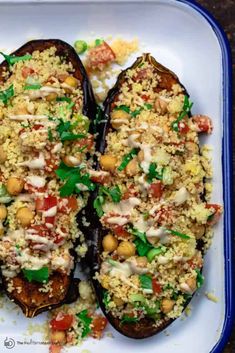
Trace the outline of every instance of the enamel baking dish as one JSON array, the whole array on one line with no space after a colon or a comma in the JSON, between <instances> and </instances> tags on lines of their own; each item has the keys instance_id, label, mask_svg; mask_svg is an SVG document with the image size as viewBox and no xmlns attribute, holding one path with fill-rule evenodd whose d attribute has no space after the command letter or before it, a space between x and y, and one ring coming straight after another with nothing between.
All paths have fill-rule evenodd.
<instances>
[{"instance_id":1,"label":"enamel baking dish","mask_svg":"<svg viewBox=\"0 0 235 353\"><path fill-rule=\"evenodd\" d=\"M205 258L204 273L206 280L204 285L190 303L191 312L189 316L183 315L163 332L149 339L137 341L123 337L109 326L104 338L99 341L89 338L81 346L65 349L70 353L76 352L85 353L134 353L189 353L221 353L231 331L234 311L233 299L232 268L232 195L231 94L231 63L228 45L222 30L210 15L192 1L157 0L155 1L105 1L50 1L31 1L0 2L0 49L8 53L19 47L28 40L38 38L59 38L71 43L78 39L87 39L93 32L96 37L119 36L126 38L139 37L141 52L149 52L161 63L175 72L187 89L194 103L193 113L202 113L208 115L213 119L214 131L212 135L204 138L202 142L212 146L213 169L214 173L212 202L224 204L224 214L219 224L215 227L213 243ZM5 299L1 299L0 312L0 352L11 351L19 353L35 352L40 353L48 353L48 344L43 337L42 326L47 318L45 313L33 319L26 319L15 305ZM208 300L204 292L213 293L218 299L217 303ZM128 64L135 61L136 53Z\"/></svg>"}]
</instances>

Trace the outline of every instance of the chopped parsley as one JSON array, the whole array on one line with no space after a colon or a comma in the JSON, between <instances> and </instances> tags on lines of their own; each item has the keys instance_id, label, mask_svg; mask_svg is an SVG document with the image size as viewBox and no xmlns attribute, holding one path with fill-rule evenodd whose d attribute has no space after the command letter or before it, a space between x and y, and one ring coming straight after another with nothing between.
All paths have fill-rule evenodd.
<instances>
[{"instance_id":1,"label":"chopped parsley","mask_svg":"<svg viewBox=\"0 0 235 353\"><path fill-rule=\"evenodd\" d=\"M0 101L1 101L5 104L7 104L10 98L12 98L14 95L14 90L13 83L9 88L3 91L0 91Z\"/></svg>"},{"instance_id":2,"label":"chopped parsley","mask_svg":"<svg viewBox=\"0 0 235 353\"><path fill-rule=\"evenodd\" d=\"M124 156L120 165L118 168L119 172L120 171L124 170L131 160L138 154L139 150L138 148L133 148L128 154L124 155Z\"/></svg>"},{"instance_id":3,"label":"chopped parsley","mask_svg":"<svg viewBox=\"0 0 235 353\"><path fill-rule=\"evenodd\" d=\"M54 139L53 136L51 129L52 128L48 128L48 138L51 143Z\"/></svg>"},{"instance_id":4,"label":"chopped parsley","mask_svg":"<svg viewBox=\"0 0 235 353\"><path fill-rule=\"evenodd\" d=\"M196 283L197 281L197 288L199 288L203 285L204 281L204 277L201 273L199 269L195 269L195 270L197 274Z\"/></svg>"},{"instance_id":5,"label":"chopped parsley","mask_svg":"<svg viewBox=\"0 0 235 353\"><path fill-rule=\"evenodd\" d=\"M171 234L182 238L183 239L190 239L190 236L187 235L179 232L177 231L166 229L166 233L167 232Z\"/></svg>"},{"instance_id":6,"label":"chopped parsley","mask_svg":"<svg viewBox=\"0 0 235 353\"><path fill-rule=\"evenodd\" d=\"M90 326L92 322L92 318L88 316L88 310L86 309L77 314L76 315L82 325L82 338L86 337L91 331L91 327Z\"/></svg>"},{"instance_id":7,"label":"chopped parsley","mask_svg":"<svg viewBox=\"0 0 235 353\"><path fill-rule=\"evenodd\" d=\"M129 323L129 324L138 322L139 319L136 317L131 317L127 315L124 315L121 320L121 324L123 325L124 324Z\"/></svg>"},{"instance_id":8,"label":"chopped parsley","mask_svg":"<svg viewBox=\"0 0 235 353\"><path fill-rule=\"evenodd\" d=\"M24 86L24 90L37 90L43 87L41 86L43 85L36 83L34 84L30 84L29 86L29 84Z\"/></svg>"},{"instance_id":9,"label":"chopped parsley","mask_svg":"<svg viewBox=\"0 0 235 353\"><path fill-rule=\"evenodd\" d=\"M121 110L131 115L131 117L135 118L135 117L139 115L144 108L149 109L147 110L152 109L152 105L147 103L146 104L145 102L144 107L141 107L135 110L136 111L131 111L129 107L125 105L121 105L114 108L114 110Z\"/></svg>"},{"instance_id":10,"label":"chopped parsley","mask_svg":"<svg viewBox=\"0 0 235 353\"><path fill-rule=\"evenodd\" d=\"M178 125L181 120L188 114L189 114L193 105L193 103L189 101L189 97L186 95L185 94L183 107L182 111L179 115L177 119L171 124L172 129L177 132L179 131L179 127Z\"/></svg>"},{"instance_id":11,"label":"chopped parsley","mask_svg":"<svg viewBox=\"0 0 235 353\"><path fill-rule=\"evenodd\" d=\"M145 289L152 290L152 277L146 274L141 274L143 275L139 275L139 277L140 283L142 288Z\"/></svg>"},{"instance_id":12,"label":"chopped parsley","mask_svg":"<svg viewBox=\"0 0 235 353\"><path fill-rule=\"evenodd\" d=\"M77 124L73 124L69 121L64 121L63 119L59 119L59 122L56 128L57 131L60 137L61 142L75 140L84 138L88 135L82 133L76 134L73 133L72 130Z\"/></svg>"},{"instance_id":13,"label":"chopped parsley","mask_svg":"<svg viewBox=\"0 0 235 353\"><path fill-rule=\"evenodd\" d=\"M87 189L88 190L93 191L95 188L95 184L90 180L90 176L88 173L82 174L81 173L83 166L75 167L69 167L62 162L61 162L58 169L55 172L58 177L62 180L66 182L65 183L60 189L60 196L63 197L69 196L75 193L79 193L82 191L84 191L79 188L78 184L83 184Z\"/></svg>"},{"instance_id":14,"label":"chopped parsley","mask_svg":"<svg viewBox=\"0 0 235 353\"><path fill-rule=\"evenodd\" d=\"M147 179L148 183L151 183L155 178L161 180L163 179L163 170L159 173L157 170L157 164L155 163L151 163L149 167L149 173L147 175Z\"/></svg>"},{"instance_id":15,"label":"chopped parsley","mask_svg":"<svg viewBox=\"0 0 235 353\"><path fill-rule=\"evenodd\" d=\"M104 291L103 294L103 300L102 300L104 304L106 309L109 307L110 299L110 295L108 291Z\"/></svg>"},{"instance_id":16,"label":"chopped parsley","mask_svg":"<svg viewBox=\"0 0 235 353\"><path fill-rule=\"evenodd\" d=\"M37 270L23 269L22 271L24 275L25 278L30 282L35 281L41 283L47 283L49 278L49 271L48 267L42 267L41 269Z\"/></svg>"},{"instance_id":17,"label":"chopped parsley","mask_svg":"<svg viewBox=\"0 0 235 353\"><path fill-rule=\"evenodd\" d=\"M120 202L122 194L120 189L119 186L115 186L111 188L107 188L103 186L99 187L98 195L94 201L93 205L96 210L98 216L101 218L104 212L102 207L105 202L105 197L107 197L112 201L115 203L116 203Z\"/></svg>"},{"instance_id":18,"label":"chopped parsley","mask_svg":"<svg viewBox=\"0 0 235 353\"><path fill-rule=\"evenodd\" d=\"M3 54L5 53L1 52L0 53L4 58L7 61L8 65L13 65L18 62L20 61L24 61L29 60L33 57L32 56L28 54L23 56L18 56Z\"/></svg>"}]
</instances>

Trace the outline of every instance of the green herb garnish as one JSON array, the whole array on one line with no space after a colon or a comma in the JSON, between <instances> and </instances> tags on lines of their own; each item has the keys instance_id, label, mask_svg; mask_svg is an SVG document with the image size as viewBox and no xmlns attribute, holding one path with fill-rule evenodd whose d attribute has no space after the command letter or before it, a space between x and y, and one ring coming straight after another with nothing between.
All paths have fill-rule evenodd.
<instances>
[{"instance_id":1,"label":"green herb garnish","mask_svg":"<svg viewBox=\"0 0 235 353\"><path fill-rule=\"evenodd\" d=\"M116 110L121 110L129 114L130 112L130 108L128 106L124 105L119 105L121 106L117 106L113 109Z\"/></svg>"},{"instance_id":2,"label":"green herb garnish","mask_svg":"<svg viewBox=\"0 0 235 353\"><path fill-rule=\"evenodd\" d=\"M25 278L30 282L35 281L41 283L47 283L49 278L49 271L48 267L42 267L41 269L37 270L23 269L22 271L24 275Z\"/></svg>"},{"instance_id":3,"label":"green herb garnish","mask_svg":"<svg viewBox=\"0 0 235 353\"><path fill-rule=\"evenodd\" d=\"M145 102L144 107L141 107L135 110L136 111L131 111L129 107L125 105L121 105L114 108L114 110L121 110L129 114L134 118L141 113L141 112L144 108L149 109L153 108L152 107L152 105L147 103L146 104Z\"/></svg>"},{"instance_id":4,"label":"green herb garnish","mask_svg":"<svg viewBox=\"0 0 235 353\"><path fill-rule=\"evenodd\" d=\"M143 243L147 243L147 241L146 234L144 232L140 232L139 230L132 227L129 227L128 230L128 232L134 235L135 237L140 239Z\"/></svg>"},{"instance_id":5,"label":"green herb garnish","mask_svg":"<svg viewBox=\"0 0 235 353\"><path fill-rule=\"evenodd\" d=\"M179 232L177 231L166 229L165 228L166 232L167 232L171 234L179 237L183 239L190 239L190 236L187 235Z\"/></svg>"},{"instance_id":6,"label":"green herb garnish","mask_svg":"<svg viewBox=\"0 0 235 353\"><path fill-rule=\"evenodd\" d=\"M51 129L52 128L48 128L48 138L51 143L54 139L53 136Z\"/></svg>"},{"instance_id":7,"label":"green herb garnish","mask_svg":"<svg viewBox=\"0 0 235 353\"><path fill-rule=\"evenodd\" d=\"M152 262L155 257L166 251L166 248L161 246L160 247L154 248L150 250L147 254L147 258L149 262Z\"/></svg>"},{"instance_id":8,"label":"green herb garnish","mask_svg":"<svg viewBox=\"0 0 235 353\"><path fill-rule=\"evenodd\" d=\"M5 104L7 104L9 99L13 97L14 95L14 88L12 84L9 88L3 91L0 91L0 101L1 101Z\"/></svg>"},{"instance_id":9,"label":"green herb garnish","mask_svg":"<svg viewBox=\"0 0 235 353\"><path fill-rule=\"evenodd\" d=\"M147 175L147 179L148 183L151 183L155 178L161 180L163 179L163 170L159 173L157 170L157 164L155 163L151 163L149 167L149 173Z\"/></svg>"},{"instance_id":10,"label":"green herb garnish","mask_svg":"<svg viewBox=\"0 0 235 353\"><path fill-rule=\"evenodd\" d=\"M145 289L152 290L152 277L146 274L141 274L143 275L139 275L139 277L140 283L142 288Z\"/></svg>"},{"instance_id":11,"label":"green herb garnish","mask_svg":"<svg viewBox=\"0 0 235 353\"><path fill-rule=\"evenodd\" d=\"M75 40L74 47L75 49L78 54L82 54L86 51L88 47L87 43L83 40L77 40L76 42Z\"/></svg>"},{"instance_id":12,"label":"green herb garnish","mask_svg":"<svg viewBox=\"0 0 235 353\"><path fill-rule=\"evenodd\" d=\"M64 96L65 97L57 97L56 100L58 102L67 102L69 105L72 101L72 99L68 97Z\"/></svg>"},{"instance_id":13,"label":"green herb garnish","mask_svg":"<svg viewBox=\"0 0 235 353\"><path fill-rule=\"evenodd\" d=\"M177 132L179 131L179 128L178 123L188 114L189 114L191 109L193 105L193 103L189 101L189 99L187 95L185 95L184 99L184 103L182 111L179 115L179 116L171 125L173 130Z\"/></svg>"},{"instance_id":14,"label":"green herb garnish","mask_svg":"<svg viewBox=\"0 0 235 353\"><path fill-rule=\"evenodd\" d=\"M93 204L93 206L96 210L98 217L102 218L101 217L103 216L104 212L102 207L105 202L105 198L104 197L100 195L100 196L98 195L94 201Z\"/></svg>"},{"instance_id":15,"label":"green herb garnish","mask_svg":"<svg viewBox=\"0 0 235 353\"><path fill-rule=\"evenodd\" d=\"M77 314L76 315L78 319L79 319L82 324L82 338L86 337L91 331L91 327L90 326L92 322L92 317L91 319L88 315L88 310L86 309Z\"/></svg>"},{"instance_id":16,"label":"green herb garnish","mask_svg":"<svg viewBox=\"0 0 235 353\"><path fill-rule=\"evenodd\" d=\"M128 154L124 155L124 156L120 165L118 168L119 172L120 171L124 170L130 161L138 154L139 150L138 148L133 148Z\"/></svg>"},{"instance_id":17,"label":"green herb garnish","mask_svg":"<svg viewBox=\"0 0 235 353\"><path fill-rule=\"evenodd\" d=\"M9 65L13 65L18 62L20 61L24 61L29 60L33 57L32 56L28 54L29 55L19 56L9 55L5 54L2 52L0 52L1 56L2 55Z\"/></svg>"},{"instance_id":18,"label":"green herb garnish","mask_svg":"<svg viewBox=\"0 0 235 353\"><path fill-rule=\"evenodd\" d=\"M105 197L109 197L109 199L115 203L116 203L120 202L122 194L121 193L119 186L115 186L111 188L107 188L107 187L102 186L100 187L99 188L98 195L94 201L93 205L96 210L98 216L101 217L102 217L103 213L104 213L102 207L105 202Z\"/></svg>"},{"instance_id":19,"label":"green herb garnish","mask_svg":"<svg viewBox=\"0 0 235 353\"><path fill-rule=\"evenodd\" d=\"M71 122L69 121L64 121L63 119L59 119L59 123L56 128L57 131L60 136L60 139L62 142L67 141L75 140L83 138L84 138L88 135L82 133L76 134L73 133L72 130L75 126L75 124L71 124Z\"/></svg>"},{"instance_id":20,"label":"green herb garnish","mask_svg":"<svg viewBox=\"0 0 235 353\"><path fill-rule=\"evenodd\" d=\"M61 162L59 167L55 172L56 174L61 180L66 181L64 185L60 188L60 196L64 197L72 195L74 193L79 193L84 190L80 190L77 184L82 184L86 186L87 190L93 191L95 189L95 185L90 179L90 177L88 173L82 174L81 173L83 166L75 167L70 167L66 166L63 162Z\"/></svg>"},{"instance_id":21,"label":"green herb garnish","mask_svg":"<svg viewBox=\"0 0 235 353\"><path fill-rule=\"evenodd\" d=\"M110 296L108 291L104 291L103 294L103 300L102 300L104 304L106 309L109 307L110 300Z\"/></svg>"},{"instance_id":22,"label":"green herb garnish","mask_svg":"<svg viewBox=\"0 0 235 353\"><path fill-rule=\"evenodd\" d=\"M32 84L30 85L26 85L24 86L24 90L37 90L43 87L42 86L41 84Z\"/></svg>"},{"instance_id":23,"label":"green herb garnish","mask_svg":"<svg viewBox=\"0 0 235 353\"><path fill-rule=\"evenodd\" d=\"M95 42L95 46L97 46L101 45L104 41L103 39L96 39Z\"/></svg>"},{"instance_id":24,"label":"green herb garnish","mask_svg":"<svg viewBox=\"0 0 235 353\"><path fill-rule=\"evenodd\" d=\"M204 281L204 276L202 275L200 270L199 269L195 269L195 270L197 274L196 283L197 281L197 288L199 288L203 285Z\"/></svg>"},{"instance_id":25,"label":"green herb garnish","mask_svg":"<svg viewBox=\"0 0 235 353\"><path fill-rule=\"evenodd\" d=\"M127 315L124 315L121 320L121 323L122 325L126 323L130 323L129 324L138 322L139 319L135 317L131 317Z\"/></svg>"},{"instance_id":26,"label":"green herb garnish","mask_svg":"<svg viewBox=\"0 0 235 353\"><path fill-rule=\"evenodd\" d=\"M96 113L94 121L94 131L96 134L98 127L98 125L102 123L104 120L104 113L102 109L98 104L96 107Z\"/></svg>"}]
</instances>

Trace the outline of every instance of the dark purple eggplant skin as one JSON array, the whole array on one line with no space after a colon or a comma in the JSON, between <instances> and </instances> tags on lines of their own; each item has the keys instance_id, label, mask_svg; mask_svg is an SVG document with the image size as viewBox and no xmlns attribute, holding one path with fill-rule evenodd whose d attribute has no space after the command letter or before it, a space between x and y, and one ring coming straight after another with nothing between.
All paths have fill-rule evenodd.
<instances>
[{"instance_id":1,"label":"dark purple eggplant skin","mask_svg":"<svg viewBox=\"0 0 235 353\"><path fill-rule=\"evenodd\" d=\"M98 281L94 277L99 270L102 262L101 258L102 248L102 240L104 236L108 232L107 229L103 228L93 207L93 202L97 194L93 193L90 198L86 210L86 216L90 223L89 229L83 229L84 232L90 240L90 244L86 258L86 261L91 270L91 276L93 280L93 284L101 309L113 327L120 333L129 338L138 339L142 339L150 337L160 332L170 325L175 320L169 319L164 319L158 327L154 327L154 320L150 318L144 318L135 323L126 323L122 324L120 320L114 317L111 313L106 311L103 299L104 290ZM112 104L119 93L120 88L125 79L125 74L127 70L136 68L144 61L148 61L154 68L156 73L161 76L160 90L165 89L170 90L173 84L179 83L183 89L184 94L188 96L188 93L175 74L165 67L157 62L150 54L143 54L143 56L139 57L132 66L121 73L118 77L116 84L109 92L104 104L104 122L98 126L98 131L99 135L98 140L98 151L102 154L104 153L106 146L106 137L109 131L113 131L110 121L110 112L112 108ZM184 307L186 307L190 300L188 300Z\"/></svg>"},{"instance_id":2,"label":"dark purple eggplant skin","mask_svg":"<svg viewBox=\"0 0 235 353\"><path fill-rule=\"evenodd\" d=\"M28 317L33 317L44 311L56 308L64 304L74 302L78 297L78 280L74 278L74 270L68 276L55 271L48 279L52 281L53 295L51 299L48 293L37 292L41 285L40 283L34 282L30 283L20 274L14 278L18 286L21 286L23 289L20 295L16 290L10 293L7 289L7 279L2 276L2 286L9 298L19 305L23 312ZM96 105L92 87L84 67L74 48L64 41L57 39L46 39L44 40L35 40L28 42L11 54L17 56L22 56L27 54L31 54L35 51L43 51L51 47L56 47L56 54L66 62L71 62L73 67L75 70L73 74L81 83L84 97L83 100L83 114L87 116L91 122L89 132L94 133L94 123L96 112ZM0 84L5 81L4 72L8 71L8 63L4 60L0 65ZM71 253L76 264L76 253L73 249ZM77 220L79 223L79 214ZM78 245L74 244L74 248Z\"/></svg>"}]
</instances>

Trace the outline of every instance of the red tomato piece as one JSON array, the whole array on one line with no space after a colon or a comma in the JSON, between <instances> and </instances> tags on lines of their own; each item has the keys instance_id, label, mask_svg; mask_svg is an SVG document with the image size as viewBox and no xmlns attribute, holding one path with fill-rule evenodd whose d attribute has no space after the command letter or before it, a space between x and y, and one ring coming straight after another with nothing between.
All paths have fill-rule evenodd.
<instances>
[{"instance_id":1,"label":"red tomato piece","mask_svg":"<svg viewBox=\"0 0 235 353\"><path fill-rule=\"evenodd\" d=\"M128 190L123 194L122 199L125 200L129 199L131 197L136 197L138 194L138 192L134 190L134 185L130 185Z\"/></svg>"},{"instance_id":2,"label":"red tomato piece","mask_svg":"<svg viewBox=\"0 0 235 353\"><path fill-rule=\"evenodd\" d=\"M214 213L210 216L207 223L211 225L212 225L216 224L219 220L222 213L222 206L221 206L217 204L207 204L206 207L207 209L211 209Z\"/></svg>"},{"instance_id":3,"label":"red tomato piece","mask_svg":"<svg viewBox=\"0 0 235 353\"><path fill-rule=\"evenodd\" d=\"M103 185L109 182L110 178L110 174L108 172L102 171L95 171L97 172L93 172L93 174L91 176L91 180L96 183Z\"/></svg>"},{"instance_id":4,"label":"red tomato piece","mask_svg":"<svg viewBox=\"0 0 235 353\"><path fill-rule=\"evenodd\" d=\"M65 197L60 199L58 205L58 210L63 213L68 214L72 211L76 211L78 207L77 201L76 197L72 196L68 197Z\"/></svg>"},{"instance_id":5,"label":"red tomato piece","mask_svg":"<svg viewBox=\"0 0 235 353\"><path fill-rule=\"evenodd\" d=\"M57 206L57 198L54 196L49 195L49 196L42 198L37 198L36 201L36 210L40 212L40 211L44 211L48 210L53 207Z\"/></svg>"},{"instance_id":6,"label":"red tomato piece","mask_svg":"<svg viewBox=\"0 0 235 353\"><path fill-rule=\"evenodd\" d=\"M207 116L201 115L196 115L192 117L192 120L194 124L196 127L197 131L202 133L206 133L210 134L212 132L213 128L212 120Z\"/></svg>"},{"instance_id":7,"label":"red tomato piece","mask_svg":"<svg viewBox=\"0 0 235 353\"><path fill-rule=\"evenodd\" d=\"M46 163L45 170L50 173L56 170L57 168L58 170L59 163L59 159L55 157L55 156L51 154L50 158L46 159L45 158Z\"/></svg>"},{"instance_id":8,"label":"red tomato piece","mask_svg":"<svg viewBox=\"0 0 235 353\"><path fill-rule=\"evenodd\" d=\"M129 234L128 231L122 226L116 226L113 228L113 232L118 236L116 237L124 238L124 239L130 236L130 232Z\"/></svg>"},{"instance_id":9,"label":"red tomato piece","mask_svg":"<svg viewBox=\"0 0 235 353\"><path fill-rule=\"evenodd\" d=\"M95 338L100 339L105 328L108 322L106 318L100 315L98 315L94 317L91 325L92 327L92 336Z\"/></svg>"},{"instance_id":10,"label":"red tomato piece","mask_svg":"<svg viewBox=\"0 0 235 353\"><path fill-rule=\"evenodd\" d=\"M49 353L61 353L61 351L63 347L55 344L51 344L53 345L50 345L49 349Z\"/></svg>"},{"instance_id":11,"label":"red tomato piece","mask_svg":"<svg viewBox=\"0 0 235 353\"><path fill-rule=\"evenodd\" d=\"M161 181L153 183L152 183L149 188L150 195L154 198L160 199L162 195L163 191L163 185Z\"/></svg>"},{"instance_id":12,"label":"red tomato piece","mask_svg":"<svg viewBox=\"0 0 235 353\"><path fill-rule=\"evenodd\" d=\"M110 47L106 42L102 42L102 43L94 48L90 49L88 55L87 62L88 60L88 66L92 69L102 69L104 65L106 65L114 61L116 57L113 51Z\"/></svg>"},{"instance_id":13,"label":"red tomato piece","mask_svg":"<svg viewBox=\"0 0 235 353\"><path fill-rule=\"evenodd\" d=\"M183 121L180 121L178 124L178 126L179 132L185 134L190 131L189 127L187 123Z\"/></svg>"},{"instance_id":14,"label":"red tomato piece","mask_svg":"<svg viewBox=\"0 0 235 353\"><path fill-rule=\"evenodd\" d=\"M156 278L153 278L152 280L152 284L153 292L157 294L160 294L162 290L161 285L157 282Z\"/></svg>"},{"instance_id":15,"label":"red tomato piece","mask_svg":"<svg viewBox=\"0 0 235 353\"><path fill-rule=\"evenodd\" d=\"M36 124L32 126L32 130L41 130L39 129L44 128L44 126L40 124Z\"/></svg>"},{"instance_id":16,"label":"red tomato piece","mask_svg":"<svg viewBox=\"0 0 235 353\"><path fill-rule=\"evenodd\" d=\"M65 314L59 313L56 318L51 320L50 322L50 326L52 330L65 331L69 329L72 325L74 320L74 316L69 314Z\"/></svg>"},{"instance_id":17,"label":"red tomato piece","mask_svg":"<svg viewBox=\"0 0 235 353\"><path fill-rule=\"evenodd\" d=\"M45 192L47 188L46 185L43 187L36 187L32 185L28 182L27 181L24 185L24 189L30 193L36 193L34 192L43 193Z\"/></svg>"},{"instance_id":18,"label":"red tomato piece","mask_svg":"<svg viewBox=\"0 0 235 353\"><path fill-rule=\"evenodd\" d=\"M145 101L147 102L148 101L150 97L147 95L143 94L142 96L141 94L141 98Z\"/></svg>"},{"instance_id":19,"label":"red tomato piece","mask_svg":"<svg viewBox=\"0 0 235 353\"><path fill-rule=\"evenodd\" d=\"M27 79L26 78L34 73L34 70L32 68L25 66L24 68L23 66L21 73L23 77L23 78Z\"/></svg>"},{"instance_id":20,"label":"red tomato piece","mask_svg":"<svg viewBox=\"0 0 235 353\"><path fill-rule=\"evenodd\" d=\"M36 234L43 237L47 237L49 236L49 232L47 227L44 225L31 225L29 229L31 229L35 231L35 235Z\"/></svg>"}]
</instances>

